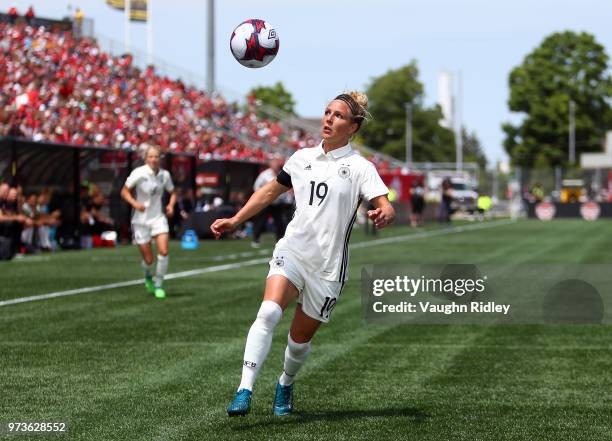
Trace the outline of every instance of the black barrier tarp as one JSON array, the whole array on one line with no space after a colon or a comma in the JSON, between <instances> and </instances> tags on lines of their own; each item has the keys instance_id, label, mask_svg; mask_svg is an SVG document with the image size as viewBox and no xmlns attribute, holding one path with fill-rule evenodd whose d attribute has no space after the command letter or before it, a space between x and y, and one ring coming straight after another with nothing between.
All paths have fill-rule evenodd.
<instances>
[{"instance_id":1,"label":"black barrier tarp","mask_svg":"<svg viewBox=\"0 0 612 441\"><path fill-rule=\"evenodd\" d=\"M92 183L101 187L103 193L108 199L109 214L116 222L116 226L123 238L129 237L130 207L121 200L120 191L130 171L143 163L138 152L110 148L75 146L10 138L0 138L0 179L14 186L21 186L26 191L39 191L45 188L52 188L60 200L57 204L65 215L62 233L71 236L71 242L79 242L80 187L82 183ZM194 155L167 152L162 165L170 170L181 166L181 176L175 186L195 189L196 160Z\"/></svg>"},{"instance_id":2,"label":"black barrier tarp","mask_svg":"<svg viewBox=\"0 0 612 441\"><path fill-rule=\"evenodd\" d=\"M39 191L47 187L53 189L60 199L58 204L66 214L64 230L77 242L79 237L80 187L83 182L97 184L108 199L109 216L113 218L122 239L129 239L131 208L120 198L120 192L130 171L144 163L139 152L113 148L76 146L6 137L0 139L0 179L23 187L25 191ZM242 198L247 198L253 190L253 184L258 174L265 166L261 164L245 161L197 161L195 155L166 152L162 160L162 167L170 171L176 188L191 191L191 195L196 196L196 173L206 173L218 176L216 185L208 186L209 193L205 193L204 197L209 198L214 195L223 197L224 205L237 208L236 194L240 194ZM206 236L210 222L207 216L193 216L189 224Z\"/></svg>"},{"instance_id":3,"label":"black barrier tarp","mask_svg":"<svg viewBox=\"0 0 612 441\"><path fill-rule=\"evenodd\" d=\"M582 203L577 202L569 203L564 203L554 202L555 212L554 218L582 218L581 211ZM612 218L612 202L599 202L600 213L599 218ZM524 201L528 218L537 218L536 211L537 203Z\"/></svg>"}]
</instances>

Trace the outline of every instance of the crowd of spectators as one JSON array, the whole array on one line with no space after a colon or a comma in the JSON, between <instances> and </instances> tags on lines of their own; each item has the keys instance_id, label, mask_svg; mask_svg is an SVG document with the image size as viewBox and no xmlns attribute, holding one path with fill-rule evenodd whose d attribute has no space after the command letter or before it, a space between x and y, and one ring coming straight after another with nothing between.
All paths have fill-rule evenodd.
<instances>
[{"instance_id":1,"label":"crowd of spectators","mask_svg":"<svg viewBox=\"0 0 612 441\"><path fill-rule=\"evenodd\" d=\"M46 187L38 191L25 190L20 186L10 187L7 183L0 183L0 260L10 259L16 255L32 254L60 249L84 249L103 246L115 246L119 240L124 240L121 219L113 219L108 196L103 193L99 185L86 181L82 181L78 195L79 211L75 212L75 199L72 192L58 193ZM175 239L183 233L183 226L193 213L233 214L246 203L247 192L233 191L226 202L218 194L206 194L199 188L195 194L190 188L177 187L177 196L173 217L169 219L171 228L170 234ZM236 237L245 237L244 227L239 229Z\"/></svg>"},{"instance_id":2,"label":"crowd of spectators","mask_svg":"<svg viewBox=\"0 0 612 441\"><path fill-rule=\"evenodd\" d=\"M112 56L101 49L95 40L69 31L45 28L31 8L22 16L13 8L0 24L0 136L10 136L42 142L89 146L103 146L126 150L139 149L149 144L160 146L164 151L195 153L200 160L243 160L265 163L273 157L286 156L297 149L314 146L319 142L318 135L276 119L263 117L257 97L249 95L244 106L229 102L220 94L210 94L177 80L157 75L153 66L141 69L135 66L131 55ZM108 202L96 186L89 185L81 189L80 201L81 213L73 213L74 202L65 203L61 210L49 209L52 192L25 193L19 188L7 188L4 183L0 199L0 236L11 241L12 252L26 252L52 249L55 243L54 236L62 225L62 217L79 223L81 243L74 246L89 247L102 231L117 230L116 222L106 214ZM178 226L190 212L218 209L219 201L209 197L201 198L187 192L180 200L174 224ZM239 201L227 201L227 206L237 206L245 200L244 194Z\"/></svg>"},{"instance_id":3,"label":"crowd of spectators","mask_svg":"<svg viewBox=\"0 0 612 441\"><path fill-rule=\"evenodd\" d=\"M61 209L52 207L51 203L53 194L48 188L38 192L30 192L24 193L21 187L12 187L5 183L0 183L0 259L7 259L16 254L34 252L39 250L46 251L52 251L55 233L62 220Z\"/></svg>"},{"instance_id":4,"label":"crowd of spectators","mask_svg":"<svg viewBox=\"0 0 612 441\"><path fill-rule=\"evenodd\" d=\"M131 55L113 56L101 50L96 41L89 38L79 38L69 31L53 31L42 26L29 26L34 13L31 9L28 20L0 24L0 136L15 136L34 140L78 145L105 146L127 149L137 148L145 144L154 144L167 151L196 153L201 160L217 160L238 159L264 163L277 153L290 154L293 150L314 146L319 142L318 135L302 128L289 126L286 122L261 117L261 109L255 96L248 96L244 106L228 102L219 94L210 95L181 81L157 75L152 65L143 70L135 66ZM391 168L386 161L371 157L372 161L383 171Z\"/></svg>"},{"instance_id":5,"label":"crowd of spectators","mask_svg":"<svg viewBox=\"0 0 612 441\"><path fill-rule=\"evenodd\" d=\"M263 162L274 152L283 148L287 151L316 144L317 140L303 130L284 127L282 123L256 116L256 100L250 99L245 107L229 103L219 94L210 95L203 91L186 85L181 81L158 76L152 66L142 70L134 66L131 54L114 57L102 51L94 39L76 38L71 32L50 30L21 23L0 23L0 135L23 137L34 140L80 145L107 146L119 148L136 148L144 143L158 145L164 150L197 153L201 159L240 159Z\"/></svg>"},{"instance_id":6,"label":"crowd of spectators","mask_svg":"<svg viewBox=\"0 0 612 441\"><path fill-rule=\"evenodd\" d=\"M25 254L52 251L58 248L87 248L104 245L101 240L105 232L117 232L117 224L109 215L109 201L98 185L86 182L81 183L79 198L80 212L75 216L75 199L71 193L58 194L48 187L38 191L24 190L21 186L12 187L5 183L0 183L0 260L12 257L16 254ZM79 235L75 236L78 224ZM74 242L80 236L80 243Z\"/></svg>"}]
</instances>

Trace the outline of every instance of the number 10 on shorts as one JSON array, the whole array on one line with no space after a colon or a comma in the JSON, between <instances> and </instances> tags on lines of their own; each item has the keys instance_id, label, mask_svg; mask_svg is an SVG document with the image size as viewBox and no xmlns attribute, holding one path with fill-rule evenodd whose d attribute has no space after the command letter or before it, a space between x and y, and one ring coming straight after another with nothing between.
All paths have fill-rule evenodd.
<instances>
[{"instance_id":1,"label":"number 10 on shorts","mask_svg":"<svg viewBox=\"0 0 612 441\"><path fill-rule=\"evenodd\" d=\"M334 298L328 296L328 297L325 298L325 301L320 311L320 316L325 318L329 318L330 315L332 310L336 304L337 300L338 299Z\"/></svg>"}]
</instances>

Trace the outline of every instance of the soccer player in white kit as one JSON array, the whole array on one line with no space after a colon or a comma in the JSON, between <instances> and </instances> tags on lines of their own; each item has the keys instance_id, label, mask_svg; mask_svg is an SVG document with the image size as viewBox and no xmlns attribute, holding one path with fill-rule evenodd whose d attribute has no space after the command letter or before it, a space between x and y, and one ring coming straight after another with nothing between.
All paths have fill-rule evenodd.
<instances>
[{"instance_id":1,"label":"soccer player in white kit","mask_svg":"<svg viewBox=\"0 0 612 441\"><path fill-rule=\"evenodd\" d=\"M138 246L142 256L142 266L145 273L145 285L147 290L161 300L167 296L162 286L164 277L167 272L169 259L168 252L169 227L167 219L162 210L162 198L164 191L170 192L170 199L168 204L165 208L165 213L168 217L172 217L176 198L176 192L169 172L160 168L160 149L155 146L149 146L145 152L145 165L135 168L129 175L121 192L121 197L133 207L132 226L135 242ZM157 264L153 275L153 254L151 242L154 238L157 248ZM136 198L131 194L132 189L136 189Z\"/></svg>"},{"instance_id":2,"label":"soccer player in white kit","mask_svg":"<svg viewBox=\"0 0 612 441\"><path fill-rule=\"evenodd\" d=\"M361 93L340 94L327 105L322 121L322 143L316 147L299 150L290 157L276 178L254 193L242 209L231 219L217 219L210 228L217 238L225 231L232 230L274 201L280 194L293 188L296 202L296 210L283 238L276 245L271 261L262 304L248 334L245 349L241 382L227 410L229 416L245 415L250 411L253 386L259 371L270 349L274 328L280 320L283 312L294 298L298 300L288 337L283 371L278 380L272 413L279 416L291 414L293 407L293 381L300 368L305 362L311 348L311 341L320 324L328 321L347 277L349 239L358 208L362 201L368 201L376 208L367 212L377 228L382 228L394 221L395 213L387 198L388 191L373 165L352 149L349 140L359 129L367 114L367 97Z\"/></svg>"}]
</instances>

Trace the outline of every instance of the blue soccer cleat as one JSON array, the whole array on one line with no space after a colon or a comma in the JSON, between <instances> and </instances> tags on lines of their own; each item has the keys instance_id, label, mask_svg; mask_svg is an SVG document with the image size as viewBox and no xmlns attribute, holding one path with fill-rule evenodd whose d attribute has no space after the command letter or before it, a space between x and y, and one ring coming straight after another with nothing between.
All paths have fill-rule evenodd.
<instances>
[{"instance_id":1,"label":"blue soccer cleat","mask_svg":"<svg viewBox=\"0 0 612 441\"><path fill-rule=\"evenodd\" d=\"M293 408L293 384L288 386L284 386L277 382L275 396L273 406L273 414L276 416L282 416L291 415Z\"/></svg>"},{"instance_id":2,"label":"blue soccer cleat","mask_svg":"<svg viewBox=\"0 0 612 441\"><path fill-rule=\"evenodd\" d=\"M232 401L227 408L227 412L229 417L236 416L246 416L250 412L251 408L252 395L252 391L245 389L239 389L236 393Z\"/></svg>"}]
</instances>

